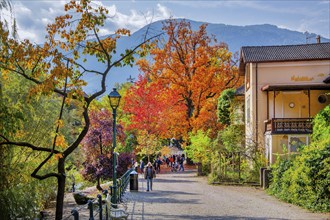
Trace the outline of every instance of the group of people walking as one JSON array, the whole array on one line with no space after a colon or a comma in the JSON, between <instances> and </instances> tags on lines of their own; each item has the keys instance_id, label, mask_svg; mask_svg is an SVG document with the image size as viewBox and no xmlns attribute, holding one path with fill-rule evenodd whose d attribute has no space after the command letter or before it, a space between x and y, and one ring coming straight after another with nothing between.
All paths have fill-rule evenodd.
<instances>
[{"instance_id":1,"label":"group of people walking","mask_svg":"<svg viewBox=\"0 0 330 220\"><path fill-rule=\"evenodd\" d=\"M185 155L183 154L181 155L172 155L172 156L165 159L167 166L167 167L171 167L171 172L184 171L184 164L183 166L185 159Z\"/></svg>"},{"instance_id":2,"label":"group of people walking","mask_svg":"<svg viewBox=\"0 0 330 220\"><path fill-rule=\"evenodd\" d=\"M156 178L156 174L160 173L160 168L162 163L164 162L168 165L166 166L171 168L171 172L184 171L184 167L183 164L185 160L185 156L184 154L180 155L172 155L168 157L164 156L162 160L159 156L156 158L153 164L149 161L146 166L144 162L141 158L140 163L140 164L136 161L135 163L133 158L132 163L134 167L136 172L138 172L138 167L139 169L141 174L143 174L145 179L147 180L147 190L145 191L152 191L152 183L154 178Z\"/></svg>"}]
</instances>

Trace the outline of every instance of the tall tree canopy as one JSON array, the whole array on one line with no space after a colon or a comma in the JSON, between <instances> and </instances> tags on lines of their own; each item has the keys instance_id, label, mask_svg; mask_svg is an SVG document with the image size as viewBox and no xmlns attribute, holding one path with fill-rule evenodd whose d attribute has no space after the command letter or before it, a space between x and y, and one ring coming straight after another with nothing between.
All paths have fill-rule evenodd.
<instances>
[{"instance_id":1,"label":"tall tree canopy","mask_svg":"<svg viewBox=\"0 0 330 220\"><path fill-rule=\"evenodd\" d=\"M146 58L137 62L142 70L154 82L160 82L167 87L177 92L179 96L177 100L184 104L186 108L185 114L183 118L187 123L187 128L183 127L181 133L186 134L191 131L201 129L207 130L211 126L216 126L216 107L217 99L221 91L227 88L232 87L237 83L238 79L237 71L232 62L232 55L228 50L224 43L217 43L215 38L207 36L206 25L201 25L197 31L192 30L190 23L184 20L177 21L175 20L169 20L164 25L163 29L167 34L164 46L159 44L151 49L150 53L153 60L149 62Z\"/></svg>"},{"instance_id":2,"label":"tall tree canopy","mask_svg":"<svg viewBox=\"0 0 330 220\"><path fill-rule=\"evenodd\" d=\"M149 80L148 75L142 76L140 74L138 81L129 89L127 94L124 98L124 112L130 115L130 124L126 127L129 129L145 130L148 134L152 134L162 138L167 138L176 133L175 128L185 126L179 119L183 115L179 113L185 112L185 106L178 102L178 94L176 91L166 87L158 81L153 82ZM171 125L173 121L176 121L176 126Z\"/></svg>"},{"instance_id":3,"label":"tall tree canopy","mask_svg":"<svg viewBox=\"0 0 330 220\"><path fill-rule=\"evenodd\" d=\"M138 147L135 149L137 154L149 156L160 150L161 145L159 140L163 139L181 136L180 130L188 125L181 119L185 110L185 106L178 101L178 95L175 90L172 90L164 85L159 81L152 82L147 75L140 75L137 82L129 88L123 100L124 102L123 112L128 115L130 121L126 125L126 130L136 133L138 142Z\"/></svg>"}]
</instances>

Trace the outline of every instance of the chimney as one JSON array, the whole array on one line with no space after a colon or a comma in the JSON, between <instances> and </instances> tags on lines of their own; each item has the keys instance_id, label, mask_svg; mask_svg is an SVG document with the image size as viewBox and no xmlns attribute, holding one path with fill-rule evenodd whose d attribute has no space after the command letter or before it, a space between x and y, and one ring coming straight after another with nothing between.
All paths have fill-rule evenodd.
<instances>
[{"instance_id":1,"label":"chimney","mask_svg":"<svg viewBox=\"0 0 330 220\"><path fill-rule=\"evenodd\" d=\"M321 43L321 39L320 35L317 35L316 38L316 43L319 43L317 44Z\"/></svg>"}]
</instances>

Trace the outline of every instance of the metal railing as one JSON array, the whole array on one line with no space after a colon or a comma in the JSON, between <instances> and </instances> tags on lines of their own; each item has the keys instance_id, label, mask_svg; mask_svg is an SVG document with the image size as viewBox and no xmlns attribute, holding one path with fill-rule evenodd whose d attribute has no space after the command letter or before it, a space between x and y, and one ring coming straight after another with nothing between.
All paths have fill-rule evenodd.
<instances>
[{"instance_id":1,"label":"metal railing","mask_svg":"<svg viewBox=\"0 0 330 220\"><path fill-rule=\"evenodd\" d=\"M92 200L88 200L87 207L85 206L73 209L72 210L70 215L63 219L70 219L79 220L79 212L83 209L88 209L89 211L89 220L95 220L97 216L99 216L99 220L108 220L109 218L108 209L109 211L108 203L103 204L102 199L102 195L98 194L97 197ZM126 191L130 178L130 173L135 169L131 169L127 170L123 176L121 178L117 179L117 182L118 190L116 190L117 197L118 199L118 203L122 202L122 200L123 196ZM103 193L107 199L108 194L108 190L104 190ZM113 189L112 185L111 187L110 185L110 195L112 195ZM97 209L95 211L95 205L97 205Z\"/></svg>"},{"instance_id":2,"label":"metal railing","mask_svg":"<svg viewBox=\"0 0 330 220\"><path fill-rule=\"evenodd\" d=\"M269 120L265 121L265 131L271 131L271 133L276 134L288 134L292 133L297 134L308 134L312 133L312 122L313 118L274 118Z\"/></svg>"},{"instance_id":3,"label":"metal railing","mask_svg":"<svg viewBox=\"0 0 330 220\"><path fill-rule=\"evenodd\" d=\"M118 190L116 190L116 197L118 201L118 203L122 201L122 197L125 192L129 182L130 178L130 174L134 169L135 168L131 168L122 175L122 177L117 180L117 184ZM110 188L111 195L113 195L113 188L111 185Z\"/></svg>"}]
</instances>

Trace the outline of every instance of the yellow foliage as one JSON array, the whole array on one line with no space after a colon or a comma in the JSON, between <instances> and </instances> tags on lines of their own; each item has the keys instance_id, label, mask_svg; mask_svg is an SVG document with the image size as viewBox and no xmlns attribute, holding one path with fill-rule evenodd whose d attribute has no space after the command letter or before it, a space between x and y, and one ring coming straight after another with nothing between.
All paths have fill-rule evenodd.
<instances>
[{"instance_id":1,"label":"yellow foliage","mask_svg":"<svg viewBox=\"0 0 330 220\"><path fill-rule=\"evenodd\" d=\"M171 148L167 146L164 146L160 151L162 156L166 156L171 154Z\"/></svg>"},{"instance_id":2,"label":"yellow foliage","mask_svg":"<svg viewBox=\"0 0 330 220\"><path fill-rule=\"evenodd\" d=\"M59 126L57 127L62 128L64 125L64 121L60 119L56 121L56 126Z\"/></svg>"},{"instance_id":3,"label":"yellow foliage","mask_svg":"<svg viewBox=\"0 0 330 220\"><path fill-rule=\"evenodd\" d=\"M61 148L65 148L66 144L65 137L62 135L58 135L56 138L55 146L56 144L56 146Z\"/></svg>"},{"instance_id":4,"label":"yellow foliage","mask_svg":"<svg viewBox=\"0 0 330 220\"><path fill-rule=\"evenodd\" d=\"M56 160L60 160L58 159L63 158L63 154L61 153L57 153L59 154L55 154L55 156L54 156Z\"/></svg>"}]
</instances>

